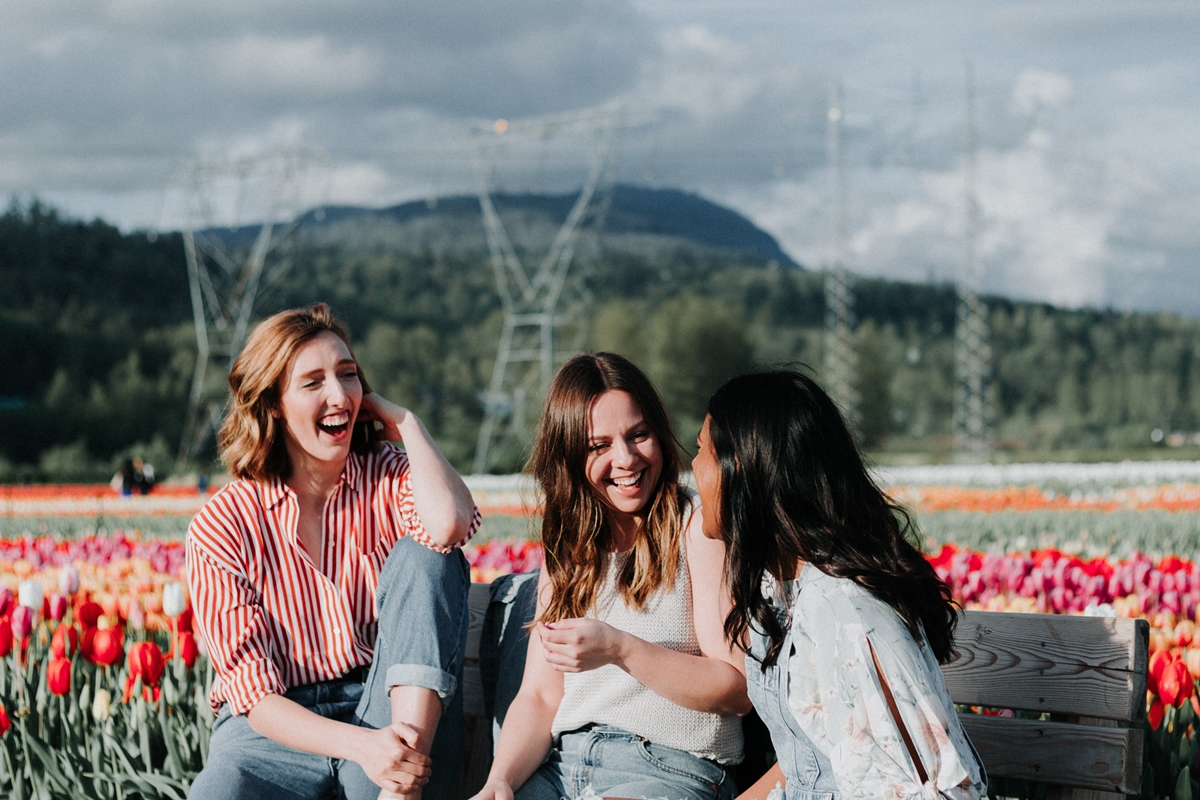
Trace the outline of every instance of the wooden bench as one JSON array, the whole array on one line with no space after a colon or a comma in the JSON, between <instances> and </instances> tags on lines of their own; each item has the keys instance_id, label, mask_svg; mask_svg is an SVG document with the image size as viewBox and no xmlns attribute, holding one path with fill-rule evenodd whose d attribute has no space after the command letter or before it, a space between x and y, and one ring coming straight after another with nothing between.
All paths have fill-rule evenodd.
<instances>
[{"instance_id":1,"label":"wooden bench","mask_svg":"<svg viewBox=\"0 0 1200 800\"><path fill-rule=\"evenodd\" d=\"M1047 796L1075 800L1106 800L1140 792L1143 742L1139 723L1144 714L1149 634L1146 620L965 611L957 632L958 659L944 668L945 681L956 704L1039 713L1050 719L1024 719L966 713L959 715L991 778L1005 778L1047 784ZM465 734L463 770L451 800L465 800L483 785L492 760L492 725L485 713L479 666L480 631L490 595L487 585L472 585L470 595L471 621L464 682Z\"/></svg>"}]
</instances>

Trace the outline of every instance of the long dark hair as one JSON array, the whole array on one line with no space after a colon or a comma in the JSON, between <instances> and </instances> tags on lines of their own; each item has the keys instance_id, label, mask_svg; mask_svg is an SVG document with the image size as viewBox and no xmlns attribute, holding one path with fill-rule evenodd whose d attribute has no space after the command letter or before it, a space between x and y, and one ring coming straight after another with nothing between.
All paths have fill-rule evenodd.
<instances>
[{"instance_id":1,"label":"long dark hair","mask_svg":"<svg viewBox=\"0 0 1200 800\"><path fill-rule=\"evenodd\" d=\"M725 622L725 635L746 650L746 635L751 624L771 638L762 667L775 663L786 634L759 589L765 572L789 578L800 559L831 576L851 579L897 612L917 642L922 628L940 664L954 658L953 635L958 616L950 591L915 545L916 532L909 514L876 486L835 403L811 378L791 370L742 375L723 385L709 400L710 436L721 474L719 520L727 546L726 571L731 585L732 609Z\"/></svg>"},{"instance_id":2,"label":"long dark hair","mask_svg":"<svg viewBox=\"0 0 1200 800\"><path fill-rule=\"evenodd\" d=\"M545 495L541 536L552 595L541 620L549 622L584 616L594 605L603 577L604 549L610 535L602 503L587 478L589 415L593 401L608 390L622 390L632 396L662 450L662 467L656 488L644 511L642 532L617 580L617 589L628 605L640 611L654 590L673 586L677 568L684 502L678 483L679 454L666 409L651 381L634 363L619 355L602 352L575 356L560 368L549 389L526 472L534 477Z\"/></svg>"}]
</instances>

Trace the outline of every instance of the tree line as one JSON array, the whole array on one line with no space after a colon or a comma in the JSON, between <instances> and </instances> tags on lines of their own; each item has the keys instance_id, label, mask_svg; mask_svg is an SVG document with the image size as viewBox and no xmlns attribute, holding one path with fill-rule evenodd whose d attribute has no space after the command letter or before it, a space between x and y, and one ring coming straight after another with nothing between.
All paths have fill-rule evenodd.
<instances>
[{"instance_id":1,"label":"tree line","mask_svg":"<svg viewBox=\"0 0 1200 800\"><path fill-rule=\"evenodd\" d=\"M123 459L137 455L169 471L182 430L196 351L180 235L123 233L102 221L73 221L37 201L10 205L0 221L0 404L0 481L108 479ZM1017 457L1126 454L1152 447L1152 431L1187 434L1200 429L1200 321L1167 314L1127 314L1101 310L1070 310L987 297L992 356L990 390L995 446ZM824 312L822 275L727 253L684 246L648 254L595 250L575 270L594 299L584 346L624 352L644 367L662 390L685 445L696 435L709 393L729 376L759 366L805 363L820 373ZM324 299L351 327L357 356L375 389L419 413L457 468L469 470L483 413L480 398L490 376L503 316L485 253L438 248L416 253L301 241L290 275L263 298L262 314ZM863 445L876 453L917 452L936 459L949 454L953 406L955 293L952 287L860 278L853 286L859 397L854 423ZM523 453L513 449L497 469L518 470Z\"/></svg>"}]
</instances>

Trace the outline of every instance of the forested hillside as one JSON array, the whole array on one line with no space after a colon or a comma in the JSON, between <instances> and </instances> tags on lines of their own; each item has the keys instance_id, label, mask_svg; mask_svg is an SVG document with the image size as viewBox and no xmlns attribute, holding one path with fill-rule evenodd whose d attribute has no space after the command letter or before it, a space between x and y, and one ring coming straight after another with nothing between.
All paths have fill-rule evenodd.
<instances>
[{"instance_id":1,"label":"forested hillside","mask_svg":"<svg viewBox=\"0 0 1200 800\"><path fill-rule=\"evenodd\" d=\"M182 427L195 352L181 240L177 235L124 234L103 222L76 222L36 203L11 206L0 219L0 327L8 345L0 350L0 481L106 479L122 457L136 453L169 467ZM351 325L358 357L376 389L419 412L459 469L469 469L482 412L478 401L491 370L501 319L477 208L465 200L440 204L442 214L330 211L301 229L297 262L288 279L264 299L263 313L324 299ZM588 345L627 353L650 371L667 399L685 444L693 438L708 394L724 377L757 364L821 363L822 277L771 255L770 238L750 225L727 241L705 241L678 221L650 225L655 210L637 212L613 202L613 229L581 248L577 268L595 300ZM1200 427L1200 322L1174 316L1067 310L990 298L997 446L1015 457L1141 452L1151 445L1151 431L1190 432ZM952 409L954 289L862 279L855 286L861 439L878 454L903 451L941 457L948 451ZM552 232L570 204L516 199L501 213ZM533 236L519 246L532 258L537 246Z\"/></svg>"}]
</instances>

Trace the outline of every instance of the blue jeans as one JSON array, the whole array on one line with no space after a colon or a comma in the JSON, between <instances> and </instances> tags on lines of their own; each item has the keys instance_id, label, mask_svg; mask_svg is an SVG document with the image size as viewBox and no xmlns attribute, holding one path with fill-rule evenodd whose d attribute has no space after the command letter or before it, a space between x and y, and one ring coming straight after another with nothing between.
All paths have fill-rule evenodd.
<instances>
[{"instance_id":1,"label":"blue jeans","mask_svg":"<svg viewBox=\"0 0 1200 800\"><path fill-rule=\"evenodd\" d=\"M390 688L397 685L418 686L436 691L444 703L432 749L433 774L422 795L423 800L445 800L462 770L462 669L469 618L467 600L470 573L461 552L443 556L406 537L397 543L380 573L377 591L378 632L373 661L363 683L350 677L296 687L284 695L323 717L377 729L391 724ZM231 714L227 705L223 706L214 725L207 763L192 785L189 800L338 800L376 800L381 789L368 779L359 764L296 750L255 733L244 716Z\"/></svg>"},{"instance_id":2,"label":"blue jeans","mask_svg":"<svg viewBox=\"0 0 1200 800\"><path fill-rule=\"evenodd\" d=\"M581 731L564 734L539 768L515 793L515 800L555 800L577 798L589 785L597 795L627 798L664 798L668 800L731 800L736 792L730 772L720 765L687 752L653 743L644 738L612 726L595 726Z\"/></svg>"}]
</instances>

